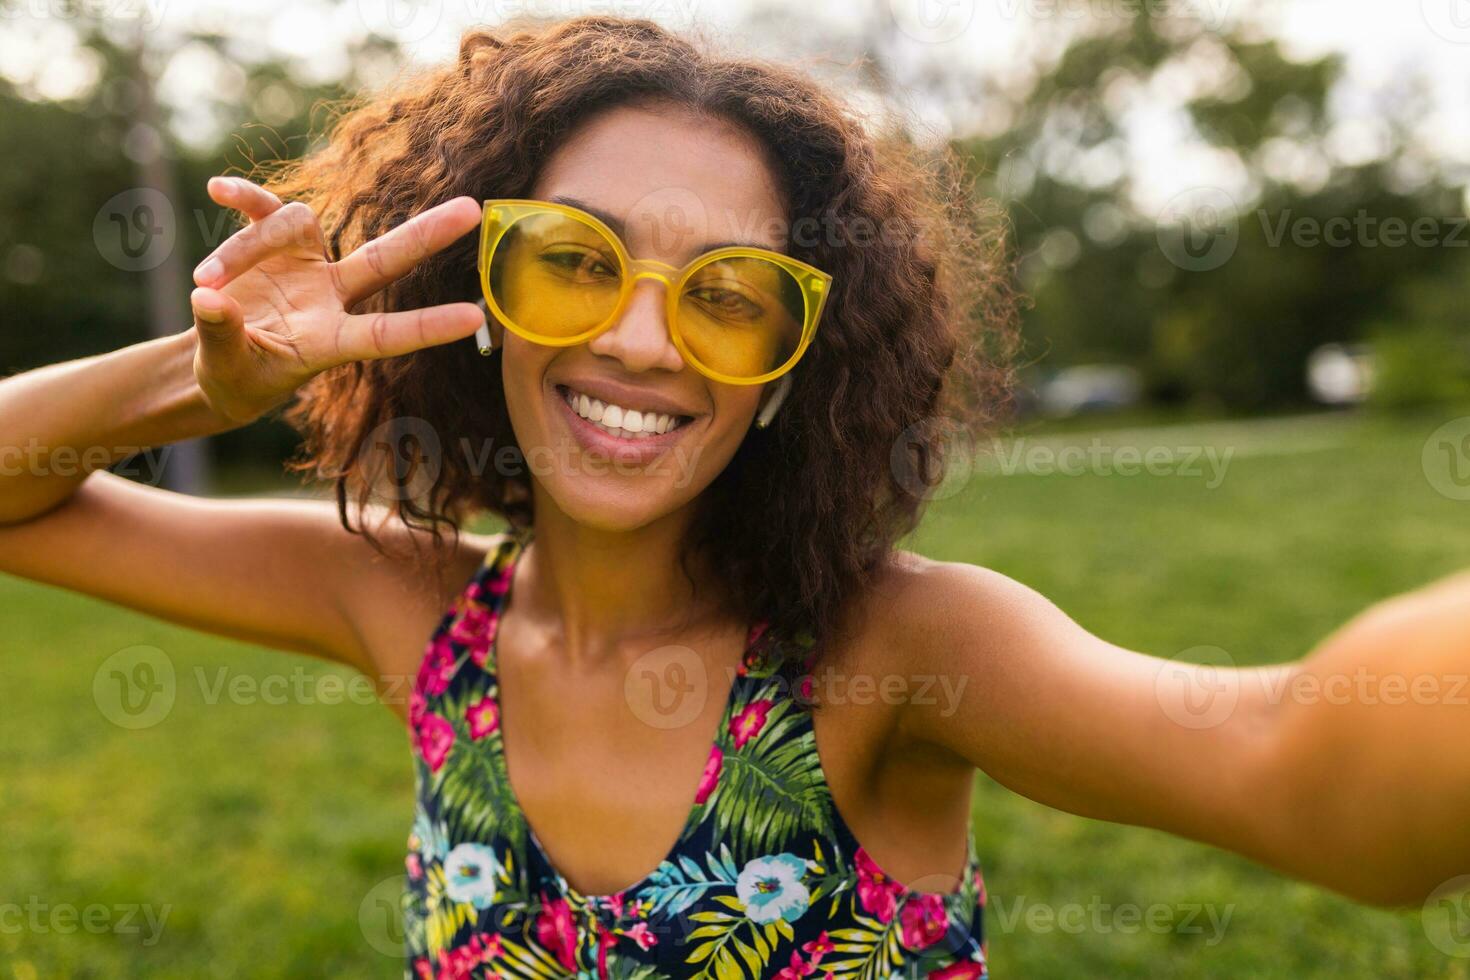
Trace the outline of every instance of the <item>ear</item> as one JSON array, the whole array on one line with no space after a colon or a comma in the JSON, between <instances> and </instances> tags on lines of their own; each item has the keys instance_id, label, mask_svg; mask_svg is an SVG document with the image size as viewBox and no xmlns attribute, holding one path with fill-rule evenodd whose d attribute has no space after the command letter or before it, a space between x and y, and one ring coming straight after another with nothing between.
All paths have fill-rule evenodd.
<instances>
[{"instance_id":1,"label":"ear","mask_svg":"<svg viewBox=\"0 0 1470 980\"><path fill-rule=\"evenodd\" d=\"M764 429L768 427L790 391L791 385L791 373L789 372L778 379L759 411L755 423L757 428Z\"/></svg>"},{"instance_id":2,"label":"ear","mask_svg":"<svg viewBox=\"0 0 1470 980\"><path fill-rule=\"evenodd\" d=\"M483 297L476 301L485 317L485 321L475 333L475 341L480 354L484 356L489 356L503 344L503 328L490 316L486 302Z\"/></svg>"}]
</instances>

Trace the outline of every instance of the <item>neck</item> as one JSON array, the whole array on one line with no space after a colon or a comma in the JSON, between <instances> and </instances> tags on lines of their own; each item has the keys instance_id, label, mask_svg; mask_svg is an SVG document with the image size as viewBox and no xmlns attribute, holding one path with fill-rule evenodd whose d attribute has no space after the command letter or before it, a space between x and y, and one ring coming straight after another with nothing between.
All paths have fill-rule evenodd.
<instances>
[{"instance_id":1,"label":"neck","mask_svg":"<svg viewBox=\"0 0 1470 980\"><path fill-rule=\"evenodd\" d=\"M537 488L532 544L519 559L514 602L524 616L541 624L571 661L594 662L618 657L628 644L662 643L679 631L729 628L721 585L700 558L691 559L688 575L680 564L680 550L692 520L692 508L686 508L632 531L607 531L576 523Z\"/></svg>"}]
</instances>

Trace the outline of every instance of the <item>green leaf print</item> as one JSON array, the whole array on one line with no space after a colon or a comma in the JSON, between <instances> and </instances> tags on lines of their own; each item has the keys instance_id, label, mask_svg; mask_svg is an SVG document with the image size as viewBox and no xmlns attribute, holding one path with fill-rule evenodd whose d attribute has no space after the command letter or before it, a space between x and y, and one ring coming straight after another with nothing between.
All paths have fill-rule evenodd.
<instances>
[{"instance_id":1,"label":"green leaf print","mask_svg":"<svg viewBox=\"0 0 1470 980\"><path fill-rule=\"evenodd\" d=\"M444 713L455 731L455 742L440 771L432 777L432 791L438 798L451 838L456 841L499 841L508 844L522 864L528 843L525 822L520 818L508 778L498 729L477 742L472 739L466 713L469 706L494 691L471 683L451 692L436 708Z\"/></svg>"},{"instance_id":2,"label":"green leaf print","mask_svg":"<svg viewBox=\"0 0 1470 980\"><path fill-rule=\"evenodd\" d=\"M759 978L767 975L766 967L782 933L790 934L790 926L783 921L763 926L744 916L740 902L732 897L722 896L718 901L734 912L712 910L693 914L690 919L703 924L686 936L686 941L704 940L689 955L686 962L692 965L703 964L702 969L690 975L697 980L713 977L717 980L741 980L745 977ZM740 934L747 931L752 935L749 943L742 940Z\"/></svg>"},{"instance_id":3,"label":"green leaf print","mask_svg":"<svg viewBox=\"0 0 1470 980\"><path fill-rule=\"evenodd\" d=\"M810 728L798 737L791 732L803 723L789 699L775 700L760 732L738 749L728 731L721 735L723 758L720 782L706 804L706 815L712 810L718 839L733 841L736 858L743 861L781 848L798 833L825 837L831 835L831 804ZM744 705L759 703L765 687Z\"/></svg>"}]
</instances>

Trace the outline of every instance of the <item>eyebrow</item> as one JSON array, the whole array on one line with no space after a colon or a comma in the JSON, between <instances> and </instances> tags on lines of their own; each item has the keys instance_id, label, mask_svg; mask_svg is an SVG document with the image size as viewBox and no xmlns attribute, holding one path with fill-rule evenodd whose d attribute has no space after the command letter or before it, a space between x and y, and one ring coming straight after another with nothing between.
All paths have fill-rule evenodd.
<instances>
[{"instance_id":1,"label":"eyebrow","mask_svg":"<svg viewBox=\"0 0 1470 980\"><path fill-rule=\"evenodd\" d=\"M550 198L552 202L579 209L588 213L604 223L620 238L626 240L626 226L623 220L607 212L588 203L572 197L557 195ZM783 253L785 249L758 242L732 240L704 244L691 254L695 256L726 247L743 247Z\"/></svg>"}]
</instances>

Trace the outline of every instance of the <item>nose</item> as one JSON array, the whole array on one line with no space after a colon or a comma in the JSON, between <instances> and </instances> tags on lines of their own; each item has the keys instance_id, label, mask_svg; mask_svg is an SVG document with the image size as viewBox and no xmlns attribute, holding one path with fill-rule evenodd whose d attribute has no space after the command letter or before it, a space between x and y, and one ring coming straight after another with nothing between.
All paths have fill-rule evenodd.
<instances>
[{"instance_id":1,"label":"nose","mask_svg":"<svg viewBox=\"0 0 1470 980\"><path fill-rule=\"evenodd\" d=\"M590 341L588 346L593 353L618 359L631 373L659 369L676 372L684 367L683 359L672 341L667 320L665 284L647 276L635 283L627 305L614 325Z\"/></svg>"}]
</instances>

